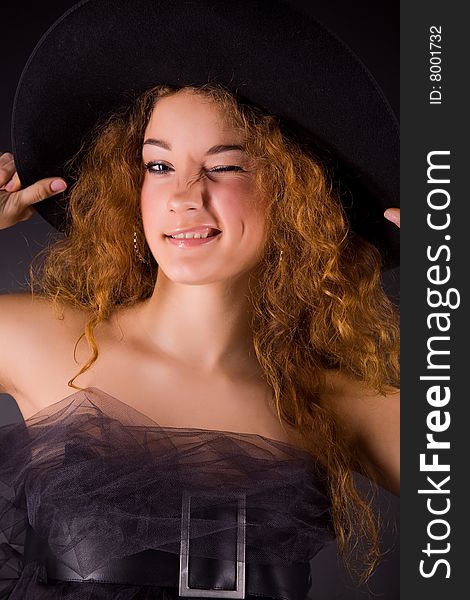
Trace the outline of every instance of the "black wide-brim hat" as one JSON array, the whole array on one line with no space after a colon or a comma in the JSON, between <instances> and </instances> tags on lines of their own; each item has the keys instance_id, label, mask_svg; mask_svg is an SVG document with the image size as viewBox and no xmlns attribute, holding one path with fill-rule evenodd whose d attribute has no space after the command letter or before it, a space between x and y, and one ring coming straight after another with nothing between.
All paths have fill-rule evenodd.
<instances>
[{"instance_id":1,"label":"black wide-brim hat","mask_svg":"<svg viewBox=\"0 0 470 600\"><path fill-rule=\"evenodd\" d=\"M319 23L280 0L84 0L68 11L42 37L25 66L16 93L12 121L12 145L19 177L25 187L44 177L62 176L68 178L63 166L80 148L83 140L99 119L129 104L131 98L158 84L175 86L194 85L216 82L235 92L241 100L254 104L280 117L289 132L324 152L334 170L353 230L372 241L381 251L385 268L398 265L399 249L399 231L382 216L386 208L399 206L399 129L396 117L374 78L361 61L338 37ZM48 222L61 231L66 230L66 205L60 196L54 196L34 206Z\"/></svg>"}]
</instances>

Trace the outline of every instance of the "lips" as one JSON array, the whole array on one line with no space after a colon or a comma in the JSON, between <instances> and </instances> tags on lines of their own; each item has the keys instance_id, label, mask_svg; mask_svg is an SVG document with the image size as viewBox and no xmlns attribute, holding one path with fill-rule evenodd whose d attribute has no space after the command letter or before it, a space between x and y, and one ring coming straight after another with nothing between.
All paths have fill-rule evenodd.
<instances>
[{"instance_id":1,"label":"lips","mask_svg":"<svg viewBox=\"0 0 470 600\"><path fill-rule=\"evenodd\" d=\"M181 249L189 249L199 247L207 247L212 244L216 244L222 234L219 230L217 234L214 229L214 235L201 236L201 234L182 234L173 237L169 236L164 237L167 243Z\"/></svg>"},{"instance_id":2,"label":"lips","mask_svg":"<svg viewBox=\"0 0 470 600\"><path fill-rule=\"evenodd\" d=\"M199 234L209 237L214 236L222 232L218 229L210 225L202 225L200 226L195 226L188 228L179 228L171 232L163 234L167 237L190 233Z\"/></svg>"}]
</instances>

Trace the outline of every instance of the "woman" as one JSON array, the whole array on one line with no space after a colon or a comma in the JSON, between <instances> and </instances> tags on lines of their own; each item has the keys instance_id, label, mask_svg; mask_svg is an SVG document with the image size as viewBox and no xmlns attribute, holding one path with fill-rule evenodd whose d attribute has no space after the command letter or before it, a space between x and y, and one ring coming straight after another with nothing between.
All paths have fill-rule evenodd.
<instances>
[{"instance_id":1,"label":"woman","mask_svg":"<svg viewBox=\"0 0 470 600\"><path fill-rule=\"evenodd\" d=\"M393 308L379 287L379 252L349 230L345 215L321 160L273 115L237 98L222 85L153 86L125 111L113 115L98 127L70 168L66 238L51 249L38 279L32 275L40 295L2 297L2 333L13 347L1 360L1 390L14 395L29 426L22 432L6 431L2 447L8 454L4 472L11 475L23 451L24 463L13 477L17 500L7 496L9 549L21 545L26 514L31 525L25 545L25 569L4 588L11 597L107 597L146 598L179 585L179 595L223 596L234 579L237 593L299 598L305 596L306 563L335 531L345 550L364 532L371 545L361 569L367 576L377 559L376 529L369 505L356 492L350 472L354 467L398 493L397 330ZM3 156L3 228L31 216L32 206L60 191L61 178L47 178L22 188L12 155ZM202 490L212 498L222 485L233 511L223 511L219 502L197 503ZM164 579L163 561L170 557L180 559L178 579ZM19 556L11 552L4 562L14 568ZM188 553L190 521L197 530ZM26 373L24 347L31 357ZM161 562L160 574L148 575Z\"/></svg>"}]
</instances>

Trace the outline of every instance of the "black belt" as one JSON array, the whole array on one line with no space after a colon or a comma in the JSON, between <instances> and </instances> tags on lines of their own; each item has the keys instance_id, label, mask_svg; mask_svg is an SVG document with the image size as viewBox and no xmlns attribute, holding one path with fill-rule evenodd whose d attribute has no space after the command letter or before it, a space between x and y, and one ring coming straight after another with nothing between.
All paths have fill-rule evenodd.
<instances>
[{"instance_id":1,"label":"black belt","mask_svg":"<svg viewBox=\"0 0 470 600\"><path fill-rule=\"evenodd\" d=\"M235 588L234 563L207 558L192 557L190 562L189 593L179 594L193 597L244 598L250 595L291 600L306 600L310 585L310 567L308 563L292 563L267 565L246 563L245 594L240 596ZM25 564L35 560L45 565L48 579L78 582L94 582L137 585L150 585L170 587L178 587L178 582L181 578L179 556L166 552L150 549L123 558L111 560L103 567L96 570L84 579L53 555L46 540L38 536L33 529L29 526L25 546Z\"/></svg>"},{"instance_id":2,"label":"black belt","mask_svg":"<svg viewBox=\"0 0 470 600\"><path fill-rule=\"evenodd\" d=\"M259 596L283 600L305 600L311 584L310 569L309 563L293 563L277 560L271 564L245 562L245 523L243 511L238 510L237 549L237 560L233 561L193 556L189 557L189 497L187 502L188 510L183 510L181 545L179 556L173 553L150 549L125 557L111 560L84 578L65 564L53 554L46 539L41 538L32 527L28 526L25 544L24 557L25 564L35 561L45 565L48 580L161 586L178 588L179 596L205 598L245 598L249 596Z\"/></svg>"}]
</instances>

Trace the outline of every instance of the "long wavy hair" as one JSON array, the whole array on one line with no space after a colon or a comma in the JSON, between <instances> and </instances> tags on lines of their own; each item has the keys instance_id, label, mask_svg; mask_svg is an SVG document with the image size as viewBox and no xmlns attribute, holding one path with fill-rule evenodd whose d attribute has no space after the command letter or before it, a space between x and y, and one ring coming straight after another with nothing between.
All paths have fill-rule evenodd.
<instances>
[{"instance_id":1,"label":"long wavy hair","mask_svg":"<svg viewBox=\"0 0 470 600\"><path fill-rule=\"evenodd\" d=\"M229 124L244 133L247 152L256 160L258 189L267 199L267 243L260 263L258 284L250 287L253 340L257 358L273 394L280 423L288 423L299 435L298 443L324 464L338 546L349 567L362 582L367 580L380 558L379 530L371 496L358 493L352 471L367 472L354 449L348 446L336 418L322 402L328 370L339 370L385 395L399 386L399 335L397 311L383 291L380 280L381 256L375 247L351 231L325 164L283 130L280 119L242 101L220 85L209 84L189 90L208 98L222 108ZM145 171L141 154L143 134L157 100L178 92L178 88L158 86L141 95L129 108L116 113L96 127L84 148L68 166L75 182L68 192L68 234L40 253L30 268L31 291L49 298L59 312L61 303L87 312L87 323L77 343L84 335L90 347L90 358L68 382L69 387L81 389L73 382L96 361L99 351L94 334L97 324L109 318L115 309L130 306L152 296L159 268L145 241L140 209L140 191ZM130 235L135 229L146 264L137 258Z\"/></svg>"}]
</instances>

